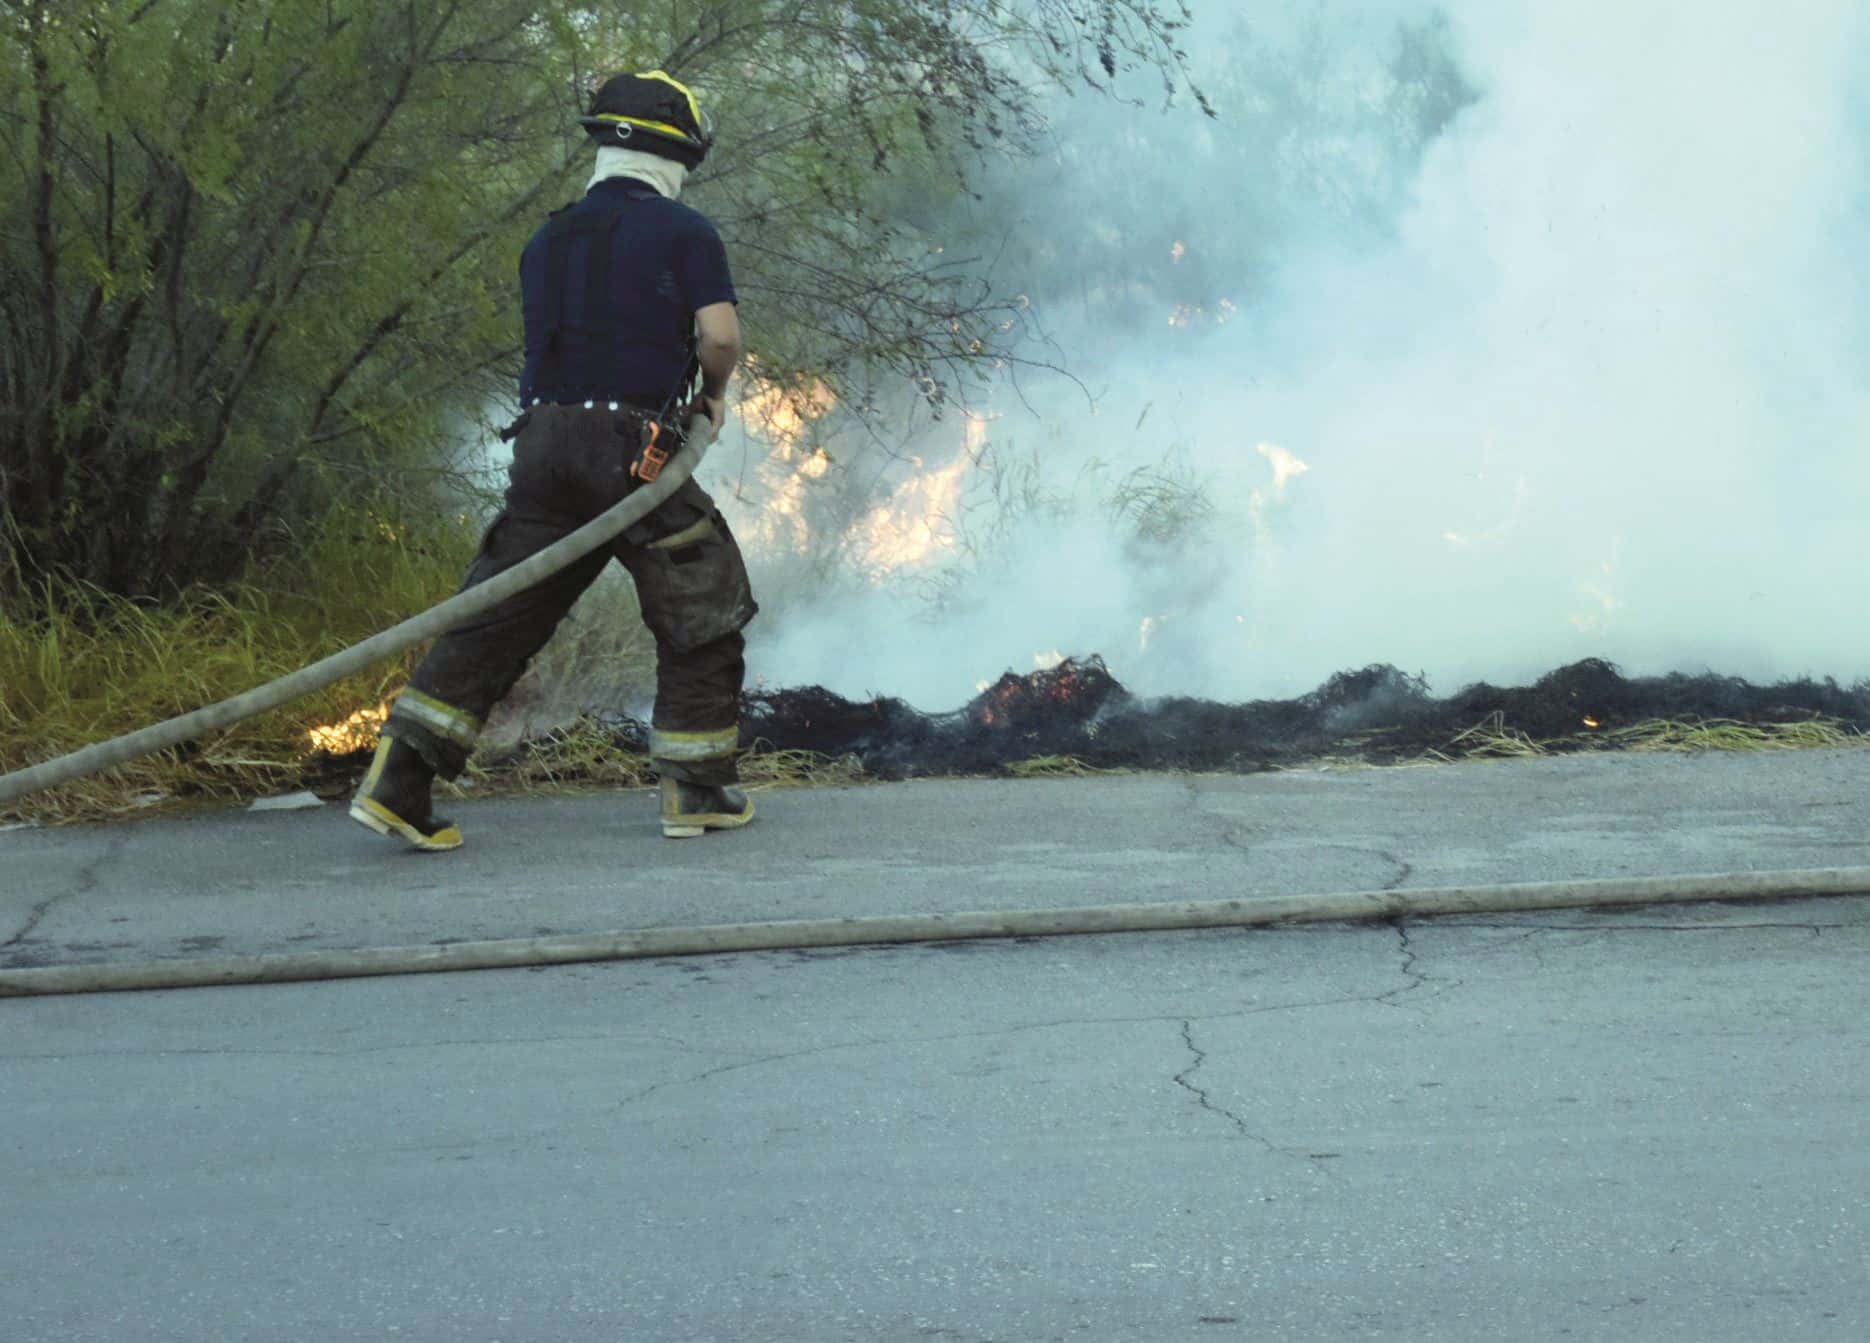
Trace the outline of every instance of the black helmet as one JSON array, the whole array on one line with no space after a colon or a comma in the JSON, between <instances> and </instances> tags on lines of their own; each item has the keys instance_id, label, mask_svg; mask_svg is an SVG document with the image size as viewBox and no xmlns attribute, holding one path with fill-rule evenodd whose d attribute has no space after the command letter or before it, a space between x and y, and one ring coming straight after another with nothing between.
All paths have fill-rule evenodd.
<instances>
[{"instance_id":1,"label":"black helmet","mask_svg":"<svg viewBox=\"0 0 1870 1343\"><path fill-rule=\"evenodd\" d=\"M659 69L646 72L618 74L607 80L597 92L589 114L579 121L598 144L645 150L694 168L704 159L713 142L712 120L704 115L691 89Z\"/></svg>"}]
</instances>

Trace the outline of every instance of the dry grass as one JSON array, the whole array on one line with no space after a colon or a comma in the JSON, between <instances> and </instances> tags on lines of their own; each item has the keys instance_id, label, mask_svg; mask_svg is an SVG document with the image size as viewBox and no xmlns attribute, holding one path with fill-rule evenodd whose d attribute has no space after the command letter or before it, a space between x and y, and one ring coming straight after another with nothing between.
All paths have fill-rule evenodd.
<instances>
[{"instance_id":1,"label":"dry grass","mask_svg":"<svg viewBox=\"0 0 1870 1343\"><path fill-rule=\"evenodd\" d=\"M1006 765L1007 776L1023 779L1048 778L1075 778L1124 774L1131 771L1090 765L1079 757L1068 755L1052 755L1029 758Z\"/></svg>"},{"instance_id":2,"label":"dry grass","mask_svg":"<svg viewBox=\"0 0 1870 1343\"><path fill-rule=\"evenodd\" d=\"M1426 753L1432 758L1451 762L1456 759L1490 759L1525 758L1548 754L1546 744L1534 740L1522 732L1507 725L1502 712L1495 712L1451 740L1443 749Z\"/></svg>"},{"instance_id":3,"label":"dry grass","mask_svg":"<svg viewBox=\"0 0 1870 1343\"><path fill-rule=\"evenodd\" d=\"M18 769L248 690L368 636L454 592L477 538L466 524L419 542L406 530L337 520L309 559L287 574L265 574L226 593L196 594L169 605L135 602L75 584L51 585L37 595L30 615L14 602L0 611L0 773ZM619 748L610 730L579 713L586 704L646 697L653 682L654 645L641 624L628 578L613 573L592 587L509 696L455 793L542 792L647 786L656 778L647 756ZM199 742L0 807L0 823L63 824L108 819L159 807L234 803L304 785L321 758L373 747L385 704L400 690L423 650L419 648L296 703ZM743 757L743 775L753 788L850 784L867 777L855 756L839 760L759 744Z\"/></svg>"},{"instance_id":4,"label":"dry grass","mask_svg":"<svg viewBox=\"0 0 1870 1343\"><path fill-rule=\"evenodd\" d=\"M503 793L544 793L653 787L658 777L649 756L619 746L613 732L596 721L585 720L534 738L508 757L472 760L460 784L441 786L459 795L487 796ZM853 755L835 758L804 751L774 749L758 741L738 759L743 785L750 789L844 786L870 781L860 761Z\"/></svg>"},{"instance_id":5,"label":"dry grass","mask_svg":"<svg viewBox=\"0 0 1870 1343\"><path fill-rule=\"evenodd\" d=\"M750 789L847 786L872 781L857 756L849 754L835 758L816 753L796 750L776 750L763 742L755 742L750 750L742 754L739 764L742 781Z\"/></svg>"},{"instance_id":6,"label":"dry grass","mask_svg":"<svg viewBox=\"0 0 1870 1343\"><path fill-rule=\"evenodd\" d=\"M1445 747L1425 753L1425 759L1446 763L1464 759L1529 758L1582 750L1644 752L1763 751L1860 747L1870 743L1870 738L1840 719L1820 718L1789 724L1754 724L1725 719L1648 720L1628 727L1536 740L1505 723L1503 714L1496 712L1452 739Z\"/></svg>"},{"instance_id":7,"label":"dry grass","mask_svg":"<svg viewBox=\"0 0 1870 1343\"><path fill-rule=\"evenodd\" d=\"M1697 720L1653 720L1611 732L1591 735L1601 747L1640 752L1755 751L1856 747L1870 741L1856 729L1836 719L1820 718L1792 724L1751 724L1725 719Z\"/></svg>"},{"instance_id":8,"label":"dry grass","mask_svg":"<svg viewBox=\"0 0 1870 1343\"><path fill-rule=\"evenodd\" d=\"M15 770L188 711L267 682L368 636L450 594L473 547L476 533L464 518L429 524L425 532L393 526L366 512L331 519L292 567L257 573L227 592L191 594L169 605L135 602L75 583L51 582L0 607L0 771ZM116 770L8 804L0 820L54 823L99 819L135 811L155 800L235 800L293 785L302 775L314 727L340 722L359 709L377 707L406 680L413 653L206 740L128 764Z\"/></svg>"},{"instance_id":9,"label":"dry grass","mask_svg":"<svg viewBox=\"0 0 1870 1343\"><path fill-rule=\"evenodd\" d=\"M483 739L484 748L495 755L509 754L525 742L535 742L557 731L575 729L592 705L623 706L653 697L655 644L642 623L632 583L614 564L578 601L548 644L492 716Z\"/></svg>"},{"instance_id":10,"label":"dry grass","mask_svg":"<svg viewBox=\"0 0 1870 1343\"><path fill-rule=\"evenodd\" d=\"M628 789L653 785L656 775L647 756L618 747L613 734L600 724L586 720L533 738L512 755L490 760L476 755L459 782L439 786L457 793L471 792L477 796L506 792L548 793L594 789Z\"/></svg>"}]
</instances>

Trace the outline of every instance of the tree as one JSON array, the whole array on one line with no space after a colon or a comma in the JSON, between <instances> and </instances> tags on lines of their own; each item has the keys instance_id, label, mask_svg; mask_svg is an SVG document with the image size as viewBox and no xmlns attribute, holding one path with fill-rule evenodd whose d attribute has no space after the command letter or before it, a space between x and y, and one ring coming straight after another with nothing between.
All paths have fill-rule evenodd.
<instances>
[{"instance_id":1,"label":"tree","mask_svg":"<svg viewBox=\"0 0 1870 1343\"><path fill-rule=\"evenodd\" d=\"M695 182L733 246L761 368L843 380L909 375L933 397L968 363L988 356L1002 319L989 292L943 260L935 244L872 209L876 183L894 171L922 174L958 191L981 153L1021 146L1033 90L1069 77L1101 84L1127 64L1151 63L1173 79L1182 11L1154 0L863 0L671 0L670 4L552 5L503 0L7 0L0 66L0 151L18 186L0 194L0 474L5 556L15 579L61 570L125 594L156 594L237 574L253 554L287 545L294 526L364 485L417 481L449 463L467 425L506 399L519 345L511 271L519 246L547 209L576 192L585 161L572 122L597 75L656 64L694 82L723 113L722 149Z\"/></svg>"}]
</instances>

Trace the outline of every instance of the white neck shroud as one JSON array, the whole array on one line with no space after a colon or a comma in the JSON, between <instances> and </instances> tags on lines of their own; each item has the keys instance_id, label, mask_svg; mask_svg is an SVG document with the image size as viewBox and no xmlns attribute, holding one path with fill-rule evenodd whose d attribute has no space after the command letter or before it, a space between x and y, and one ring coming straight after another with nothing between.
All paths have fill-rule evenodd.
<instances>
[{"instance_id":1,"label":"white neck shroud","mask_svg":"<svg viewBox=\"0 0 1870 1343\"><path fill-rule=\"evenodd\" d=\"M675 199L679 197L688 171L685 165L659 155L640 150L611 146L599 146L595 171L587 186L587 191L602 181L612 178L631 178L647 183L665 197Z\"/></svg>"}]
</instances>

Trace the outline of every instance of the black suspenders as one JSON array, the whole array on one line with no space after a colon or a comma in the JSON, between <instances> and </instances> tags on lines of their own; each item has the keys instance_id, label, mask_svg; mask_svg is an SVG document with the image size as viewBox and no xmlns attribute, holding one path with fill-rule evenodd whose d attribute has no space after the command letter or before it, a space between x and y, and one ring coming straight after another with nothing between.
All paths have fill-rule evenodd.
<instances>
[{"instance_id":1,"label":"black suspenders","mask_svg":"<svg viewBox=\"0 0 1870 1343\"><path fill-rule=\"evenodd\" d=\"M610 290L615 249L612 236L620 221L622 210L581 210L569 206L549 216L544 267L544 352L538 374L539 380L573 384L588 394L607 390L594 384L605 380L599 370L565 368L562 335L569 325L587 333L604 328L612 299ZM585 278L581 322L569 323L567 280L571 252L581 238L585 249ZM672 390L664 414L689 391L699 370L698 351L692 329L686 337L688 359L678 385Z\"/></svg>"},{"instance_id":2,"label":"black suspenders","mask_svg":"<svg viewBox=\"0 0 1870 1343\"><path fill-rule=\"evenodd\" d=\"M556 212L551 218L547 236L544 285L545 338L544 346L548 363L556 365L561 352L560 336L566 325L566 279L569 258L575 239L587 238L582 330L600 325L610 300L610 281L614 249L610 239L620 217L617 211L564 211Z\"/></svg>"}]
</instances>

